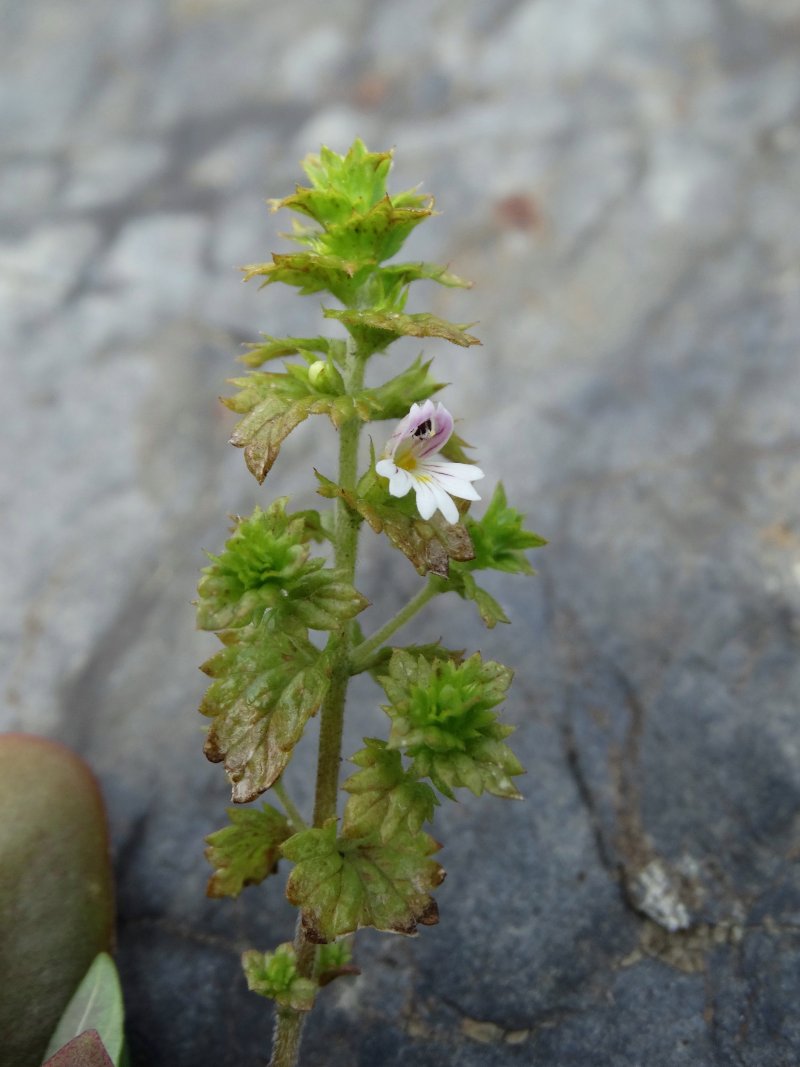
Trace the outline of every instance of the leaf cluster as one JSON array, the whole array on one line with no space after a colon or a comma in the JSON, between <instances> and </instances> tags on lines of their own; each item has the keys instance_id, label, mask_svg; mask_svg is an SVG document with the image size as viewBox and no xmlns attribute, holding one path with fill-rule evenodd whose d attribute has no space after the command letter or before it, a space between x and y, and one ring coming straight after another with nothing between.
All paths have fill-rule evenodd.
<instances>
[{"instance_id":1,"label":"leaf cluster","mask_svg":"<svg viewBox=\"0 0 800 1067\"><path fill-rule=\"evenodd\" d=\"M490 593L478 585L473 573L482 570L491 570L528 575L535 574L524 552L540 547L547 543L545 539L523 527L524 516L508 504L503 483L498 483L485 513L478 521L469 515L465 516L464 525L473 547L473 557L468 560L458 560L448 571L448 580L442 591L452 590L464 599L474 602L485 625L492 629L497 622L508 623L509 619L502 607Z\"/></svg>"},{"instance_id":2,"label":"leaf cluster","mask_svg":"<svg viewBox=\"0 0 800 1067\"><path fill-rule=\"evenodd\" d=\"M397 253L412 230L433 213L433 199L412 189L389 196L385 183L391 164L391 152L370 153L358 139L344 156L323 148L318 156L309 156L303 164L311 185L297 187L292 195L270 202L273 210L288 209L303 218L286 236L302 250L273 255L271 261L244 267L244 280L258 278L263 286L280 282L297 288L301 294L328 293L344 307L323 309L326 317L340 321L353 340L360 360L382 351L400 337L442 338L464 348L480 343L464 325L454 324L429 313L406 314L405 307L411 284L418 281L430 281L453 288L469 285L441 265L422 262L382 264ZM359 396L347 391L343 378L345 342L321 337L279 339L266 335L261 343L251 344L241 360L252 369L278 358L300 356L305 364L285 363L283 372L256 371L232 381L238 392L222 401L243 417L234 429L230 442L243 449L248 468L261 483L274 463L283 441L295 427L313 414L326 414L338 429L349 419L373 420L400 417L414 401L424 400L441 387L427 375L428 364L417 363L400 379L381 390L363 390Z\"/></svg>"},{"instance_id":3,"label":"leaf cluster","mask_svg":"<svg viewBox=\"0 0 800 1067\"><path fill-rule=\"evenodd\" d=\"M242 954L242 964L249 990L274 1000L279 1007L299 1012L309 1011L313 1006L317 988L317 982L299 975L294 948L291 943L283 943L272 952L262 953L255 950L248 950Z\"/></svg>"},{"instance_id":4,"label":"leaf cluster","mask_svg":"<svg viewBox=\"0 0 800 1067\"><path fill-rule=\"evenodd\" d=\"M197 615L200 628L216 630L224 646L200 668L212 679L199 711L213 720L204 745L207 759L223 763L233 787L232 798L237 803L249 802L272 785L284 770L309 718L321 706L330 682L330 658L309 640L308 629L331 631L366 608L368 601L321 558L310 558L310 540L319 534L320 524L305 513L287 514L285 499L279 499L264 512L257 507L251 517L239 520L223 551L205 570L198 589Z\"/></svg>"},{"instance_id":5,"label":"leaf cluster","mask_svg":"<svg viewBox=\"0 0 800 1067\"><path fill-rule=\"evenodd\" d=\"M484 662L477 653L462 663L444 657L430 658L399 649L391 657L387 674L379 679L389 700L383 707L391 720L388 749L401 752L412 758L411 775L415 778L428 777L440 792L451 799L456 787L466 787L477 796L487 791L497 796L517 799L521 796L510 779L524 773L522 766L504 741L515 729L498 721L493 709L504 700L513 675L511 669L492 661Z\"/></svg>"}]
</instances>

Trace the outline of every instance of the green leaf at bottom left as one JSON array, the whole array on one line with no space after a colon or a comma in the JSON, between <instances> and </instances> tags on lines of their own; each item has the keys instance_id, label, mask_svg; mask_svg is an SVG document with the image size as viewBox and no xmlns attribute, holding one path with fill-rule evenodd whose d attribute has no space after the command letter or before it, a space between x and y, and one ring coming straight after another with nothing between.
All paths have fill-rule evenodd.
<instances>
[{"instance_id":1,"label":"green leaf at bottom left","mask_svg":"<svg viewBox=\"0 0 800 1067\"><path fill-rule=\"evenodd\" d=\"M118 974L112 958L106 953L100 953L96 957L65 1010L50 1040L45 1059L52 1056L75 1038L90 1030L96 1031L112 1063L117 1067L121 1062L124 1040L123 1026L124 1020L124 1008Z\"/></svg>"}]
</instances>

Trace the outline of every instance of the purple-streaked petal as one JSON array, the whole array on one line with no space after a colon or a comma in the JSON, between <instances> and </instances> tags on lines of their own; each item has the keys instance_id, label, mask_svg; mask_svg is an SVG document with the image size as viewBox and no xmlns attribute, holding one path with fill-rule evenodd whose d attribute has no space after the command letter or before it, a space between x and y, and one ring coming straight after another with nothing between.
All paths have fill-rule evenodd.
<instances>
[{"instance_id":1,"label":"purple-streaked petal","mask_svg":"<svg viewBox=\"0 0 800 1067\"><path fill-rule=\"evenodd\" d=\"M413 403L407 415L402 419L389 439L383 453L389 457L393 457L397 448L404 440L413 439L415 430L426 421L433 420L435 413L435 406L433 401L429 399L422 404Z\"/></svg>"},{"instance_id":2,"label":"purple-streaked petal","mask_svg":"<svg viewBox=\"0 0 800 1067\"><path fill-rule=\"evenodd\" d=\"M439 402L430 416L433 431L430 437L420 439L415 450L418 456L422 458L439 451L447 442L452 434L454 425L452 416L446 408ZM433 402L428 400L429 404L433 407Z\"/></svg>"},{"instance_id":3,"label":"purple-streaked petal","mask_svg":"<svg viewBox=\"0 0 800 1067\"><path fill-rule=\"evenodd\" d=\"M482 499L470 482L447 475L428 471L432 482L441 487L443 491L458 498L476 501Z\"/></svg>"},{"instance_id":4,"label":"purple-streaked petal","mask_svg":"<svg viewBox=\"0 0 800 1067\"><path fill-rule=\"evenodd\" d=\"M433 473L441 474L451 476L466 481L475 481L485 477L484 472L478 467L474 465L438 460L433 458L425 462L425 469Z\"/></svg>"}]
</instances>

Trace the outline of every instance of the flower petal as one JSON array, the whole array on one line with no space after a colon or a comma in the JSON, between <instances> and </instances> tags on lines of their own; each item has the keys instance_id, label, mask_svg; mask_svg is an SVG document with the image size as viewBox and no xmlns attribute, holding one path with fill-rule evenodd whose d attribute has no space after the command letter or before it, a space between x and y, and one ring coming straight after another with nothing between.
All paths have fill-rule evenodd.
<instances>
[{"instance_id":1,"label":"flower petal","mask_svg":"<svg viewBox=\"0 0 800 1067\"><path fill-rule=\"evenodd\" d=\"M435 405L435 409L430 416L432 434L426 438L421 438L417 443L417 454L422 457L438 452L447 442L452 434L454 423L452 416L440 402Z\"/></svg>"},{"instance_id":2,"label":"flower petal","mask_svg":"<svg viewBox=\"0 0 800 1067\"><path fill-rule=\"evenodd\" d=\"M414 441L415 431L427 421L433 421L436 411L434 402L428 398L423 404L413 403L407 415L402 419L389 439L384 450L384 456L393 457L399 445L405 440Z\"/></svg>"},{"instance_id":3,"label":"flower petal","mask_svg":"<svg viewBox=\"0 0 800 1067\"><path fill-rule=\"evenodd\" d=\"M439 503L431 483L426 479L422 479L412 476L414 489L416 494L416 500L417 508L421 517L425 520L430 519L437 509Z\"/></svg>"},{"instance_id":4,"label":"flower petal","mask_svg":"<svg viewBox=\"0 0 800 1067\"><path fill-rule=\"evenodd\" d=\"M381 459L376 463L375 468L377 474L390 479L396 472L398 468L390 459Z\"/></svg>"},{"instance_id":5,"label":"flower petal","mask_svg":"<svg viewBox=\"0 0 800 1067\"><path fill-rule=\"evenodd\" d=\"M390 478L389 487L389 494L395 497L402 497L406 495L415 483L411 474L407 471L401 468L397 468L394 475Z\"/></svg>"},{"instance_id":6,"label":"flower petal","mask_svg":"<svg viewBox=\"0 0 800 1067\"><path fill-rule=\"evenodd\" d=\"M477 466L470 464L459 463L431 458L430 460L426 460L425 465L426 470L451 476L466 481L475 481L485 477L484 472Z\"/></svg>"},{"instance_id":7,"label":"flower petal","mask_svg":"<svg viewBox=\"0 0 800 1067\"><path fill-rule=\"evenodd\" d=\"M439 486L447 493L460 499L473 500L481 500L480 496L471 483L461 479L445 474L438 472L428 472L432 482Z\"/></svg>"},{"instance_id":8,"label":"flower petal","mask_svg":"<svg viewBox=\"0 0 800 1067\"><path fill-rule=\"evenodd\" d=\"M451 524L456 524L459 520L459 512L457 506L449 494L435 481L431 481L430 486L431 490L436 500L436 504L446 521Z\"/></svg>"}]
</instances>

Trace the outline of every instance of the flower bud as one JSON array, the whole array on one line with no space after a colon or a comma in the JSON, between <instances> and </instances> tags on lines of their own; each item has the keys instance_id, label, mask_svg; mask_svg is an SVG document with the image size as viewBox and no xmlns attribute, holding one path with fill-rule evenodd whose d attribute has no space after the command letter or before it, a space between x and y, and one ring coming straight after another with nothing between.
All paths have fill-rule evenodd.
<instances>
[{"instance_id":1,"label":"flower bud","mask_svg":"<svg viewBox=\"0 0 800 1067\"><path fill-rule=\"evenodd\" d=\"M328 366L326 361L322 360L318 360L309 366L308 375L309 381L312 386L316 388L324 388L328 381L328 376L327 372Z\"/></svg>"}]
</instances>

